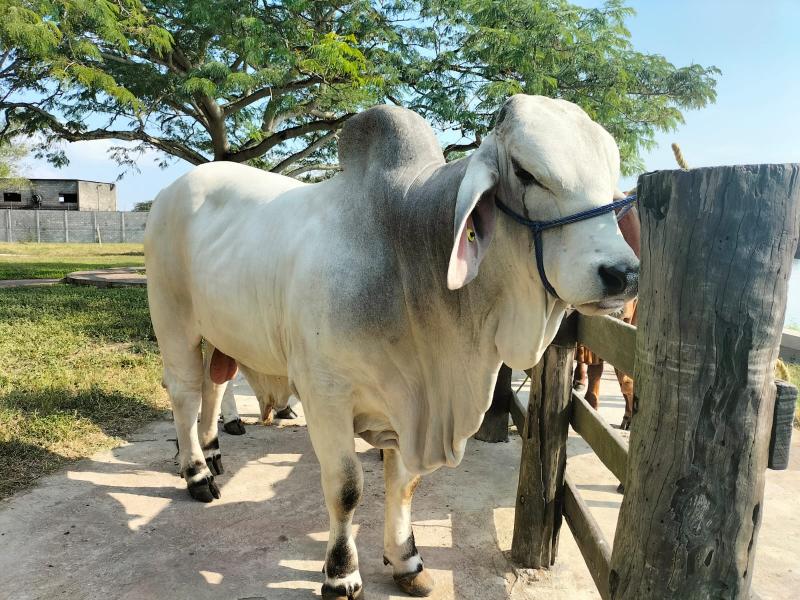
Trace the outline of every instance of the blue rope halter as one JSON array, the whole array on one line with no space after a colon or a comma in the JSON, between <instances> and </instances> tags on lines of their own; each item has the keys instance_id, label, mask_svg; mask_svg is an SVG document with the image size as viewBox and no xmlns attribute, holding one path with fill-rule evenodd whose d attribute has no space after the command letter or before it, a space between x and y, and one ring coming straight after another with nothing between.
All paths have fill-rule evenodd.
<instances>
[{"instance_id":1,"label":"blue rope halter","mask_svg":"<svg viewBox=\"0 0 800 600\"><path fill-rule=\"evenodd\" d=\"M528 219L516 213L506 205L498 198L495 203L499 209L518 223L530 229L533 234L536 263L540 278L546 290L556 298L560 298L547 278L543 262L543 255L542 232L549 229L585 220L622 208L620 217L629 210L631 205L637 198L637 194L631 194L623 199L598 207L557 219L546 221L536 221Z\"/></svg>"}]
</instances>

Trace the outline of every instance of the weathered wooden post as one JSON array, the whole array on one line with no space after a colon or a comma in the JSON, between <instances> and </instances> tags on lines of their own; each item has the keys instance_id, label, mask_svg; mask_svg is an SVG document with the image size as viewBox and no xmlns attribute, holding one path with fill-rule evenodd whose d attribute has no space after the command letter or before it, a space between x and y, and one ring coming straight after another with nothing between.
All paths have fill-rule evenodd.
<instances>
[{"instance_id":1,"label":"weathered wooden post","mask_svg":"<svg viewBox=\"0 0 800 600\"><path fill-rule=\"evenodd\" d=\"M778 351L786 302L787 282L798 237L800 197L800 165L754 165L657 172L640 176L638 190L642 229L642 267L635 375L636 393L625 494L617 527L609 579L610 596L615 600L749 598L772 424L775 393L773 370Z\"/></svg>"},{"instance_id":2,"label":"weathered wooden post","mask_svg":"<svg viewBox=\"0 0 800 600\"><path fill-rule=\"evenodd\" d=\"M500 369L493 395L492 404L485 414L480 429L473 435L476 439L490 443L507 442L508 437L510 410L514 397L512 386L512 369L504 363Z\"/></svg>"},{"instance_id":3,"label":"weathered wooden post","mask_svg":"<svg viewBox=\"0 0 800 600\"><path fill-rule=\"evenodd\" d=\"M546 568L554 564L557 555L559 531L561 526L566 458L566 444L570 418L572 373L576 341L576 323L574 318L567 318L538 365L532 369L528 409L524 429L521 433L523 440L512 546L512 559L521 565L530 568Z\"/></svg>"}]
</instances>

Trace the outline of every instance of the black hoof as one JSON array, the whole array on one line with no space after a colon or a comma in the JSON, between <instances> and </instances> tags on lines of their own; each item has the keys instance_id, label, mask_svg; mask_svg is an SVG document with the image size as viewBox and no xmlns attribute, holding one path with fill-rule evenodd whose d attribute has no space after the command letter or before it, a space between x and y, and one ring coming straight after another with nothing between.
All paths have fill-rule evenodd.
<instances>
[{"instance_id":1,"label":"black hoof","mask_svg":"<svg viewBox=\"0 0 800 600\"><path fill-rule=\"evenodd\" d=\"M283 409L275 412L275 418L282 419L293 419L297 418L297 414L293 410L291 407L288 406Z\"/></svg>"},{"instance_id":2,"label":"black hoof","mask_svg":"<svg viewBox=\"0 0 800 600\"><path fill-rule=\"evenodd\" d=\"M363 600L364 596L363 591L363 587L359 586L356 590L349 592L342 586L335 588L327 584L323 584L321 592L322 600Z\"/></svg>"},{"instance_id":3,"label":"black hoof","mask_svg":"<svg viewBox=\"0 0 800 600\"><path fill-rule=\"evenodd\" d=\"M190 495L195 500L206 503L210 502L221 497L220 491L214 480L213 474L195 482L189 483L187 487Z\"/></svg>"},{"instance_id":4,"label":"black hoof","mask_svg":"<svg viewBox=\"0 0 800 600\"><path fill-rule=\"evenodd\" d=\"M621 431L622 430L626 431L630 430L630 417L628 416L624 416L621 423L619 427Z\"/></svg>"},{"instance_id":5,"label":"black hoof","mask_svg":"<svg viewBox=\"0 0 800 600\"><path fill-rule=\"evenodd\" d=\"M221 454L216 454L205 459L207 466L213 475L220 475L224 473L224 469L223 465L221 461Z\"/></svg>"},{"instance_id":6,"label":"black hoof","mask_svg":"<svg viewBox=\"0 0 800 600\"><path fill-rule=\"evenodd\" d=\"M227 433L231 435L242 435L246 433L244 425L240 418L223 424L223 430Z\"/></svg>"}]
</instances>

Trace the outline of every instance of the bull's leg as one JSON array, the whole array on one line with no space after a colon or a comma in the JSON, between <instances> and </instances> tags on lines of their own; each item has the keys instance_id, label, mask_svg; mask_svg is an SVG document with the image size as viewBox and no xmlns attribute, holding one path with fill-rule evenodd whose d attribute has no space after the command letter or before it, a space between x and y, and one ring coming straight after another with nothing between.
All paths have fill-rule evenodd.
<instances>
[{"instance_id":1,"label":"bull's leg","mask_svg":"<svg viewBox=\"0 0 800 600\"><path fill-rule=\"evenodd\" d=\"M307 411L306 416L311 441L320 464L322 485L330 521L330 529L324 568L325 580L322 587L322 599L327 600L357 600L363 597L362 579L359 572L357 551L352 535L352 517L361 497L363 482L362 468L355 451L352 415L338 414L331 410L320 414L314 411Z\"/></svg>"},{"instance_id":2,"label":"bull's leg","mask_svg":"<svg viewBox=\"0 0 800 600\"><path fill-rule=\"evenodd\" d=\"M207 503L220 496L220 492L214 481L214 477L207 465L203 449L198 436L198 418L203 390L203 365L200 345L183 360L184 364L179 364L162 352L165 362L164 381L171 400L178 441L181 473L187 484L188 491L194 499Z\"/></svg>"},{"instance_id":3,"label":"bull's leg","mask_svg":"<svg viewBox=\"0 0 800 600\"><path fill-rule=\"evenodd\" d=\"M421 478L411 474L404 465L398 451L387 449L384 453L385 507L384 552L384 564L392 564L394 580L403 591L413 596L422 597L430 595L434 587L434 582L428 571L424 570L423 562L416 547L411 524L411 505L414 491Z\"/></svg>"},{"instance_id":4,"label":"bull's leg","mask_svg":"<svg viewBox=\"0 0 800 600\"><path fill-rule=\"evenodd\" d=\"M232 435L243 435L245 432L245 427L238 414L235 399L230 381L225 388L222 398L221 410L222 414L224 431Z\"/></svg>"},{"instance_id":5,"label":"bull's leg","mask_svg":"<svg viewBox=\"0 0 800 600\"><path fill-rule=\"evenodd\" d=\"M210 358L213 352L213 347L208 343L204 364L204 375L202 387L202 403L199 427L199 440L203 450L206 464L213 475L222 474L224 470L221 460L221 454L218 436L218 419L223 396L229 387L227 382L216 384L210 379L209 368Z\"/></svg>"},{"instance_id":6,"label":"bull's leg","mask_svg":"<svg viewBox=\"0 0 800 600\"><path fill-rule=\"evenodd\" d=\"M595 409L597 409L599 405L599 393L600 383L603 371L603 363L602 360L599 364L589 365L587 369L588 373L588 379L587 390L585 394L585 398L590 405Z\"/></svg>"}]
</instances>

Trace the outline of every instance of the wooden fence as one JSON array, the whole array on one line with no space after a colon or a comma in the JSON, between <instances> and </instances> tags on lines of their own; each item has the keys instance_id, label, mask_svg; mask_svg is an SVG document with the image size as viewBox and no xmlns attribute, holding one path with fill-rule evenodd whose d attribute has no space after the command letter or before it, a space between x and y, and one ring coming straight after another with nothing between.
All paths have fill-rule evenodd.
<instances>
[{"instance_id":1,"label":"wooden fence","mask_svg":"<svg viewBox=\"0 0 800 600\"><path fill-rule=\"evenodd\" d=\"M514 397L509 411L523 439L512 549L512 558L524 567L548 568L556 559L560 526L565 518L603 600L732 598L748 599L763 499L764 468L786 469L797 389L783 382L773 382L772 369L777 355L786 298L786 283L798 236L800 197L800 168L796 165L757 165L647 174L638 180L643 244L639 329L609 317L588 317L575 313L567 318L538 365L530 370L531 390L527 407ZM578 341L635 380L630 457L627 444L571 386L575 345ZM568 475L566 443L570 424L626 489L612 549Z\"/></svg>"},{"instance_id":2,"label":"wooden fence","mask_svg":"<svg viewBox=\"0 0 800 600\"><path fill-rule=\"evenodd\" d=\"M602 463L624 486L628 460L628 444L586 400L572 389L572 369L576 342L585 345L607 362L631 377L634 373L636 327L608 316L588 317L576 313L567 318L539 365L527 371L531 379L530 400L526 406L515 393L510 414L523 440L512 552L515 561L527 567L543 569L554 564L557 553L559 527L565 518L602 598L610 600L609 580L612 549L566 470L567 424L587 442ZM776 380L777 393L770 447L769 468L779 471L787 467L797 389L787 382Z\"/></svg>"}]
</instances>

